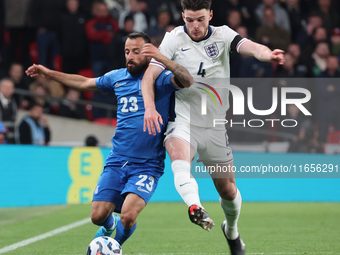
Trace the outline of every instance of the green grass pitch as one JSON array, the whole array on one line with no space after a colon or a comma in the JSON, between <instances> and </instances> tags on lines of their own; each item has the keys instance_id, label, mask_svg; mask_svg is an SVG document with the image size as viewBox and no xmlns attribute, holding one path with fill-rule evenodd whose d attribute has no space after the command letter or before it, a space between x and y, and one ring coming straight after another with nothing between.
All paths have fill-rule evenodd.
<instances>
[{"instance_id":1,"label":"green grass pitch","mask_svg":"<svg viewBox=\"0 0 340 255\"><path fill-rule=\"evenodd\" d=\"M333 254L340 254L340 203L244 203L239 221L239 230L246 245L247 254L318 254L322 255ZM190 222L187 213L187 209L184 203L150 203L139 216L136 231L132 236L123 246L123 254L229 254L227 243L220 229L220 225L224 218L222 210L217 202L215 203L202 203L217 225L209 232L205 231ZM83 219L90 217L90 204L84 205L72 205L0 209L0 251L5 247L50 231ZM49 254L53 255L70 254L74 255L86 253L87 246L91 241L98 227L89 223L5 253L7 255L21 255L26 254L31 255Z\"/></svg>"}]
</instances>

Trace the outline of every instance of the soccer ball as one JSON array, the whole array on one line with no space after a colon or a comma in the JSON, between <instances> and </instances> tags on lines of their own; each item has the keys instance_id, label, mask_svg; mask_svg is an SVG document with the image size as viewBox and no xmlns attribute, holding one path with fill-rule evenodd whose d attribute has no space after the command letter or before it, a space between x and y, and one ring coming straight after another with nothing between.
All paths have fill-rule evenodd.
<instances>
[{"instance_id":1,"label":"soccer ball","mask_svg":"<svg viewBox=\"0 0 340 255\"><path fill-rule=\"evenodd\" d=\"M96 238L89 244L86 255L122 255L122 250L120 245L117 241L110 237L105 236L101 236Z\"/></svg>"}]
</instances>

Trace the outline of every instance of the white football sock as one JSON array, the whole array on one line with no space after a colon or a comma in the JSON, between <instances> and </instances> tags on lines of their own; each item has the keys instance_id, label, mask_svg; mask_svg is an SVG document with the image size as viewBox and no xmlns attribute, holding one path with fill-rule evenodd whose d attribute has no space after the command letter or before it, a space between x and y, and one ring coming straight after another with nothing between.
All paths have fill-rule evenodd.
<instances>
[{"instance_id":1,"label":"white football sock","mask_svg":"<svg viewBox=\"0 0 340 255\"><path fill-rule=\"evenodd\" d=\"M191 176L190 171L191 166L189 165L191 164L184 160L175 160L171 165L174 176L174 181L177 192L179 193L183 200L187 205L189 207L194 204L202 207L199 197L198 192L198 187L197 183L195 179L190 177Z\"/></svg>"},{"instance_id":2,"label":"white football sock","mask_svg":"<svg viewBox=\"0 0 340 255\"><path fill-rule=\"evenodd\" d=\"M225 215L227 223L227 229L225 229L225 231L229 239L234 240L239 236L237 224L241 209L242 200L241 195L238 189L237 188L237 193L235 199L231 201L225 200L221 198L220 199L220 203Z\"/></svg>"}]
</instances>

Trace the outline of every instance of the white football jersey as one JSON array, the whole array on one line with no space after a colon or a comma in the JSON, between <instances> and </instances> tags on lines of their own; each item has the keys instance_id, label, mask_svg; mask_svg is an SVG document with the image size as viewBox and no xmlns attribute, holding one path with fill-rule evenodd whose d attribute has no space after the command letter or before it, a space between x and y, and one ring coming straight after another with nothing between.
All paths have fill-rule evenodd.
<instances>
[{"instance_id":1,"label":"white football jersey","mask_svg":"<svg viewBox=\"0 0 340 255\"><path fill-rule=\"evenodd\" d=\"M191 87L182 89L176 92L176 98L175 107L176 119L183 119L196 126L210 127L213 126L213 119L219 118L225 119L226 112L229 108L229 92L226 88L221 89L221 83L225 82L229 84L230 73L229 56L231 49L231 43L238 34L233 30L226 26L214 27L210 25L208 35L202 40L198 42L193 41L186 32L185 26L179 26L169 33L166 33L159 49L163 55L185 67L193 77L195 82ZM149 64L157 65L165 68L162 64L154 60ZM239 47L246 39L242 39L237 46L237 51ZM202 106L203 100L207 103L206 107ZM205 108L207 114L202 114Z\"/></svg>"}]
</instances>

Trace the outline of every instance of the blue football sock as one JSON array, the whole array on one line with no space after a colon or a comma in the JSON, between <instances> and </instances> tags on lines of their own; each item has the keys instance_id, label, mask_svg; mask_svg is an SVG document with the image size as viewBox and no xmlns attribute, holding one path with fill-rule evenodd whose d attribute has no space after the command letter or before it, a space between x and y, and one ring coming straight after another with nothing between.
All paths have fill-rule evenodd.
<instances>
[{"instance_id":1,"label":"blue football sock","mask_svg":"<svg viewBox=\"0 0 340 255\"><path fill-rule=\"evenodd\" d=\"M111 229L113 226L113 217L111 214L105 221L99 224L96 225L103 226L107 229Z\"/></svg>"},{"instance_id":2,"label":"blue football sock","mask_svg":"<svg viewBox=\"0 0 340 255\"><path fill-rule=\"evenodd\" d=\"M132 235L135 230L137 226L137 222L132 228L126 228L122 225L121 221L119 221L117 227L116 231L116 235L114 239L121 245Z\"/></svg>"}]
</instances>

